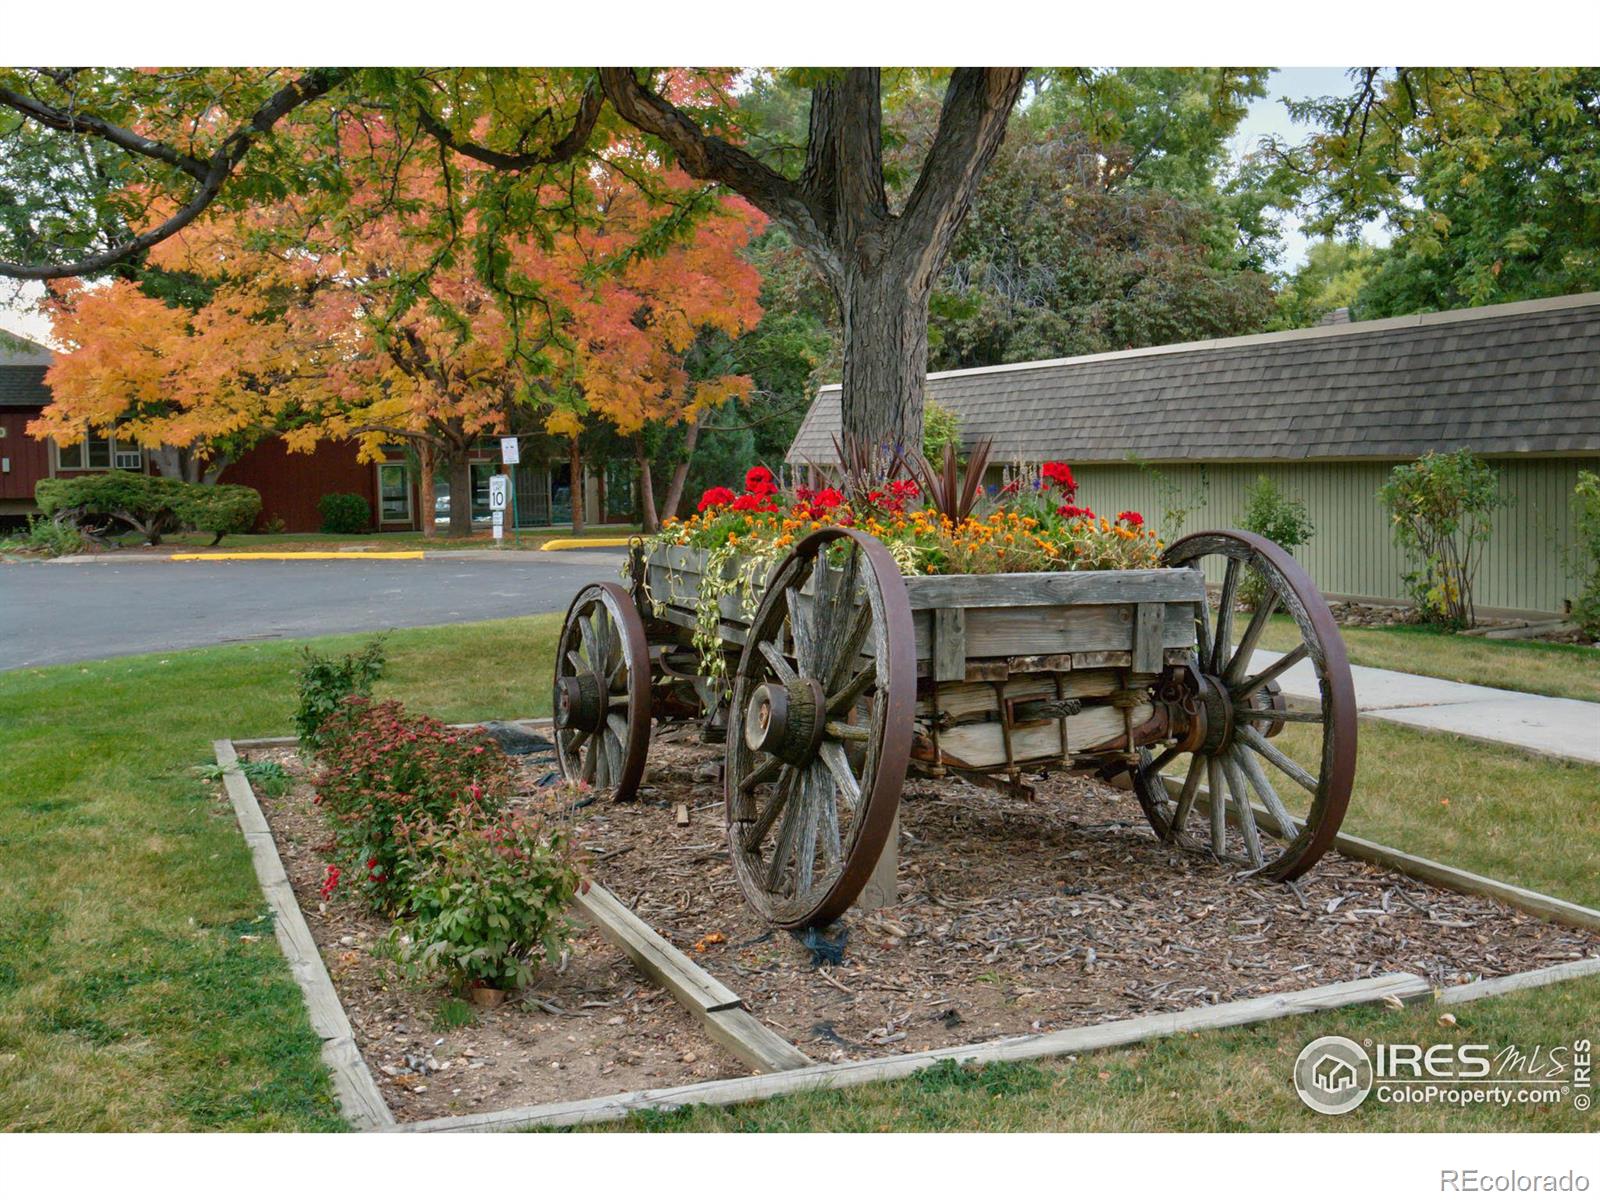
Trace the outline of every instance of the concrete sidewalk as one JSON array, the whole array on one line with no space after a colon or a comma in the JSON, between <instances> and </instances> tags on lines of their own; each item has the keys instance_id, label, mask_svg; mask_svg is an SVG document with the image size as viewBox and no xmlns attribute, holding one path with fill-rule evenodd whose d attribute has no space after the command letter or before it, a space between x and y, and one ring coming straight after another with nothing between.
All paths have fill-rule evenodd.
<instances>
[{"instance_id":1,"label":"concrete sidewalk","mask_svg":"<svg viewBox=\"0 0 1600 1200\"><path fill-rule=\"evenodd\" d=\"M1600 703L1536 695L1375 668L1351 666L1360 714L1426 730L1444 732L1588 763L1600 764ZM1318 700L1315 679L1310 663L1301 661L1280 677L1286 695L1303 700ZM1257 651L1252 660L1252 671L1262 670L1282 656L1272 651Z\"/></svg>"}]
</instances>

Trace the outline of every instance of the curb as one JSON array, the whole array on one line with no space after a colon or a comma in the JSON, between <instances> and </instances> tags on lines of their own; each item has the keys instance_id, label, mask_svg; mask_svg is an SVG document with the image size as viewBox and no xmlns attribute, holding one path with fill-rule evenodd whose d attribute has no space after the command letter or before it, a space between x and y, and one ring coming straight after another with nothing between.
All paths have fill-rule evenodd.
<instances>
[{"instance_id":1,"label":"curb","mask_svg":"<svg viewBox=\"0 0 1600 1200\"><path fill-rule=\"evenodd\" d=\"M391 560L420 560L424 558L424 551L415 551L329 552L274 552L204 553L179 553L168 556L170 561L200 561L321 560L357 560L368 559Z\"/></svg>"},{"instance_id":2,"label":"curb","mask_svg":"<svg viewBox=\"0 0 1600 1200\"><path fill-rule=\"evenodd\" d=\"M632 541L632 537L594 537L592 538L557 538L544 542L539 548L544 551L558 551L591 548L625 547Z\"/></svg>"}]
</instances>

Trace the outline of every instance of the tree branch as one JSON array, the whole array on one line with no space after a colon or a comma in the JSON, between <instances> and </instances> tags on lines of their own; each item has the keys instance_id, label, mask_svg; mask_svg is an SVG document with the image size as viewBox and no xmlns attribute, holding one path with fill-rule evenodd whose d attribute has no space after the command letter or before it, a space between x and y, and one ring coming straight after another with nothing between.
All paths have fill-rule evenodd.
<instances>
[{"instance_id":1,"label":"tree branch","mask_svg":"<svg viewBox=\"0 0 1600 1200\"><path fill-rule=\"evenodd\" d=\"M459 138L423 103L418 104L417 119L424 130L454 152L499 170L518 171L553 165L567 161L583 151L596 125L606 98L597 78L586 87L571 129L547 151L536 153L505 153Z\"/></svg>"},{"instance_id":2,"label":"tree branch","mask_svg":"<svg viewBox=\"0 0 1600 1200\"><path fill-rule=\"evenodd\" d=\"M216 198L229 177L258 138L269 133L285 115L329 93L355 73L353 68L315 68L280 88L227 137L204 163L171 147L95 117L64 111L0 88L0 103L47 127L77 135L98 137L134 154L169 164L196 179L200 185L192 198L170 218L151 229L71 264L46 265L0 262L0 276L36 280L49 280L94 274L143 252L174 234L195 220Z\"/></svg>"}]
</instances>

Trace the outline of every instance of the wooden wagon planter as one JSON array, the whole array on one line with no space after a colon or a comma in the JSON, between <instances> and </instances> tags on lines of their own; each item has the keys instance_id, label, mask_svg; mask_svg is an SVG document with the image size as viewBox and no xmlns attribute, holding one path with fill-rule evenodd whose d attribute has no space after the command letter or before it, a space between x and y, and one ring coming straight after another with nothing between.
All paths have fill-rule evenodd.
<instances>
[{"instance_id":1,"label":"wooden wagon planter","mask_svg":"<svg viewBox=\"0 0 1600 1200\"><path fill-rule=\"evenodd\" d=\"M687 547L634 545L630 585L590 584L572 601L559 642L554 684L557 753L564 776L630 800L643 776L652 720L699 720L707 739L725 743L723 783L727 832L734 871L749 902L775 925L800 929L838 918L861 893L892 833L907 771L947 775L1026 792L1025 775L1047 770L1091 773L1132 788L1149 822L1163 840L1242 860L1245 869L1285 881L1304 873L1332 844L1348 801L1355 765L1356 709L1343 643L1321 594L1285 550L1255 535L1231 531L1196 534L1171 545L1158 569L903 578L885 546L857 529L830 528L812 534L756 581L762 596L752 616L736 595L722 595L715 642L727 665L725 680L707 680L694 638L707 552ZM1299 629L1299 647L1252 671L1254 654L1274 612L1288 612ZM1321 700L1315 709L1290 709L1277 677L1303 660L1312 666ZM1296 760L1272 742L1291 722L1311 725L1320 744ZM1272 782L1273 773L1309 794L1302 818L1293 816ZM1252 810L1252 793L1287 835L1264 838ZM1248 572L1262 598L1247 617L1234 611ZM1188 755L1181 789L1171 796L1161 772ZM1207 571L1221 580L1213 595L1206 586ZM1205 783L1208 814L1196 802Z\"/></svg>"}]
</instances>

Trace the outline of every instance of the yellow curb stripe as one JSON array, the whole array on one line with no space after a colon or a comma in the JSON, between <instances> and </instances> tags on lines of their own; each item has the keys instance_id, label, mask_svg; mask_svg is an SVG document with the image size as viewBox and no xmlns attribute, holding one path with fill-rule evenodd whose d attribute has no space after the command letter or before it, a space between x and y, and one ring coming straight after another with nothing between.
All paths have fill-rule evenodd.
<instances>
[{"instance_id":1,"label":"yellow curb stripe","mask_svg":"<svg viewBox=\"0 0 1600 1200\"><path fill-rule=\"evenodd\" d=\"M260 560L352 560L373 559L396 560L421 560L424 556L424 551L332 552L250 552L205 554L197 553L179 553L170 556L173 561L206 561L229 560L239 561Z\"/></svg>"},{"instance_id":2,"label":"yellow curb stripe","mask_svg":"<svg viewBox=\"0 0 1600 1200\"><path fill-rule=\"evenodd\" d=\"M547 551L554 551L595 547L618 547L628 545L631 539L627 537L595 537L593 538L559 538L544 542L540 548Z\"/></svg>"}]
</instances>

